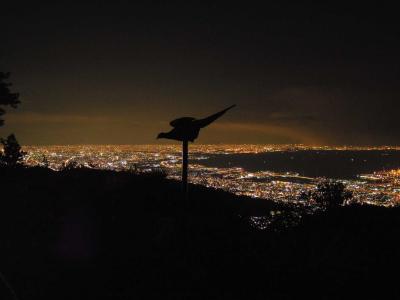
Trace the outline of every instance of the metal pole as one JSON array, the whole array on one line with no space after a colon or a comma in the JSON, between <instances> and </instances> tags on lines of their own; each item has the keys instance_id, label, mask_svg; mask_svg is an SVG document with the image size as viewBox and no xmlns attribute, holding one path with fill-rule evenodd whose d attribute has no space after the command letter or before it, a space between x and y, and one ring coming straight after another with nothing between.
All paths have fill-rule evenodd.
<instances>
[{"instance_id":1,"label":"metal pole","mask_svg":"<svg viewBox=\"0 0 400 300\"><path fill-rule=\"evenodd\" d=\"M182 191L184 199L187 199L188 185L188 141L186 140L184 140L182 146Z\"/></svg>"}]
</instances>

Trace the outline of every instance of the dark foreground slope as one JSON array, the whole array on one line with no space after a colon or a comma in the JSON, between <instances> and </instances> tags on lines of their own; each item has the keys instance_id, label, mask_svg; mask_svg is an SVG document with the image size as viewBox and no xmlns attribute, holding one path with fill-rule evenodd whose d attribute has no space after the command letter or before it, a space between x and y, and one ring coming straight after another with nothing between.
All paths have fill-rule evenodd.
<instances>
[{"instance_id":1,"label":"dark foreground slope","mask_svg":"<svg viewBox=\"0 0 400 300\"><path fill-rule=\"evenodd\" d=\"M285 209L265 200L255 200L197 186L190 186L190 202L186 203L180 198L179 183L164 179L162 174L141 175L81 169L58 172L37 168L14 170L0 170L1 185L0 236L0 270L20 299L142 299L147 297L212 299L261 297L266 298L290 298L313 294L322 298L358 296L371 291L398 293L397 275L399 264L398 244L400 229L399 209L390 209L371 207L347 207L304 218L300 225L290 229L260 231L249 226L246 216L269 214L270 210ZM3 279L0 286L1 300L10 295L7 283Z\"/></svg>"}]
</instances>

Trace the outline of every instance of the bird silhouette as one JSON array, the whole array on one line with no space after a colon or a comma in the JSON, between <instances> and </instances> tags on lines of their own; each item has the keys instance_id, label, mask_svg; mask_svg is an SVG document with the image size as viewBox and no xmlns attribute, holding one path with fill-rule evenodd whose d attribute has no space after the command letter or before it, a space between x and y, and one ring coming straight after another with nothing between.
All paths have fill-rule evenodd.
<instances>
[{"instance_id":1,"label":"bird silhouette","mask_svg":"<svg viewBox=\"0 0 400 300\"><path fill-rule=\"evenodd\" d=\"M227 111L236 106L237 105L233 105L221 111L202 119L198 119L191 117L184 117L176 119L170 122L170 125L174 128L168 132L162 132L158 134L157 139L163 138L181 141L189 141L193 142L198 136L201 129L207 126L213 122L227 112Z\"/></svg>"}]
</instances>

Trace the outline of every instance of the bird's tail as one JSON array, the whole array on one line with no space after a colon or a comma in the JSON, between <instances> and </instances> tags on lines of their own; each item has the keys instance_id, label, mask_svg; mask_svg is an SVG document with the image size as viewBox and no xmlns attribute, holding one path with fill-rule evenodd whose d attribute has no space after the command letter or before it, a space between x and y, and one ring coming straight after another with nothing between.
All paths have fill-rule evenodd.
<instances>
[{"instance_id":1,"label":"bird's tail","mask_svg":"<svg viewBox=\"0 0 400 300\"><path fill-rule=\"evenodd\" d=\"M197 120L196 122L199 127L202 128L207 126L213 122L224 114L229 110L236 106L237 105L231 105L231 106L221 111L214 114L203 119Z\"/></svg>"}]
</instances>

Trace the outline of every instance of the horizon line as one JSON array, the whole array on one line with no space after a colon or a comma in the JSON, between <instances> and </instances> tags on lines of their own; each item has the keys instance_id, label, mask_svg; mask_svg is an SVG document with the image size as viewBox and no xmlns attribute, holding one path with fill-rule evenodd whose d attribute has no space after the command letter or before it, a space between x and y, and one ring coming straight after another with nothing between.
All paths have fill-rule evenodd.
<instances>
[{"instance_id":1,"label":"horizon line","mask_svg":"<svg viewBox=\"0 0 400 300\"><path fill-rule=\"evenodd\" d=\"M203 143L192 143L191 146L266 146L297 147L324 148L324 147L341 148L400 148L400 145L380 144L382 145L362 145L340 144L322 144L318 145L297 143ZM21 145L21 147L69 147L77 146L76 147L82 146L80 147L88 146L86 147L101 146L179 146L182 144L178 142L176 143L170 142L172 143L151 143L129 144L116 144L112 143L106 144L89 143L79 144L81 143L73 144L37 144Z\"/></svg>"}]
</instances>

